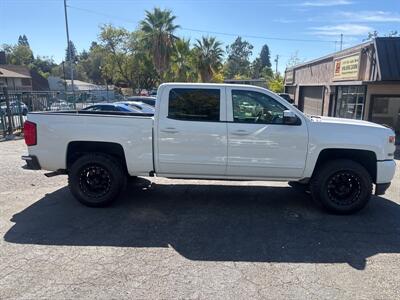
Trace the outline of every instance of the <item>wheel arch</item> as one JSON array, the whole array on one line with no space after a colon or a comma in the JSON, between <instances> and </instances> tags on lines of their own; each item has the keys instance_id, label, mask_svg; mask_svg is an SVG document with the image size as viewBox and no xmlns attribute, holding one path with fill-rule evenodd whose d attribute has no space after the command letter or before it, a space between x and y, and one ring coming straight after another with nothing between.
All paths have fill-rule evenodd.
<instances>
[{"instance_id":1,"label":"wheel arch","mask_svg":"<svg viewBox=\"0 0 400 300\"><path fill-rule=\"evenodd\" d=\"M74 162L79 158L86 154L93 153L98 153L110 155L114 158L120 163L126 173L127 171L127 167L125 153L123 148L121 144L117 143L110 142L90 141L73 141L68 144L67 148L66 159L66 167L68 171Z\"/></svg>"},{"instance_id":2,"label":"wheel arch","mask_svg":"<svg viewBox=\"0 0 400 300\"><path fill-rule=\"evenodd\" d=\"M363 166L367 170L370 175L373 182L376 183L377 175L377 157L375 152L369 150L355 149L330 148L329 148L320 151L313 171L312 177L320 167L325 163L332 160L339 159L348 159L356 162Z\"/></svg>"}]
</instances>

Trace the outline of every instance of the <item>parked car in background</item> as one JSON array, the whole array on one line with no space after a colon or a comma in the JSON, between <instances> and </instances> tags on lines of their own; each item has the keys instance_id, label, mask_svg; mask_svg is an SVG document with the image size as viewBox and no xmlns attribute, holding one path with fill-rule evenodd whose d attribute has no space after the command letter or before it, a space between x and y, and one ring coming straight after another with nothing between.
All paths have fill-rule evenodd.
<instances>
[{"instance_id":1,"label":"parked car in background","mask_svg":"<svg viewBox=\"0 0 400 300\"><path fill-rule=\"evenodd\" d=\"M17 100L18 101L10 101L10 106L11 114L14 115L22 114L23 115L27 115L28 111L29 111L27 106L26 105L26 104L21 101ZM0 105L0 114L5 115L6 113L6 109L7 107L5 102L2 102Z\"/></svg>"},{"instance_id":2,"label":"parked car in background","mask_svg":"<svg viewBox=\"0 0 400 300\"><path fill-rule=\"evenodd\" d=\"M142 102L136 101L125 101L121 102L117 102L119 103L127 105L143 113L147 113L154 114L155 110L156 109L152 106Z\"/></svg>"},{"instance_id":3,"label":"parked car in background","mask_svg":"<svg viewBox=\"0 0 400 300\"><path fill-rule=\"evenodd\" d=\"M72 103L69 103L63 100L57 100L53 102L50 107L50 110L53 111L69 110L74 109L74 107Z\"/></svg>"},{"instance_id":4,"label":"parked car in background","mask_svg":"<svg viewBox=\"0 0 400 300\"><path fill-rule=\"evenodd\" d=\"M136 113L140 113L142 112L129 106L121 103L99 103L87 107L81 110L84 111L90 111L109 112L117 112Z\"/></svg>"},{"instance_id":5,"label":"parked car in background","mask_svg":"<svg viewBox=\"0 0 400 300\"><path fill-rule=\"evenodd\" d=\"M131 97L127 97L128 102L129 101L133 101L142 102L144 103L152 106L155 107L156 103L156 97L140 96L129 96Z\"/></svg>"},{"instance_id":6,"label":"parked car in background","mask_svg":"<svg viewBox=\"0 0 400 300\"><path fill-rule=\"evenodd\" d=\"M157 89L154 89L150 91L149 96L153 96L156 97L157 95Z\"/></svg>"}]
</instances>

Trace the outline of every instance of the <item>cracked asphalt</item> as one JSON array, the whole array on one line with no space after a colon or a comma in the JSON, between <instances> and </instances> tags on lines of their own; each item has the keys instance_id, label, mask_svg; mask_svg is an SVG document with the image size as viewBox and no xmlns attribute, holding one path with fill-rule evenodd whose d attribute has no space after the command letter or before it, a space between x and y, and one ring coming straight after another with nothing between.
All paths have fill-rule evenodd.
<instances>
[{"instance_id":1,"label":"cracked asphalt","mask_svg":"<svg viewBox=\"0 0 400 300\"><path fill-rule=\"evenodd\" d=\"M177 180L141 178L132 182L116 204L109 208L97 209L81 206L69 193L65 176L45 178L42 171L25 170L19 157L27 152L22 140L0 142L0 293L0 299L63 299L67 298L132 299L284 299L288 298L305 299L400 299L400 166L388 194L381 197L373 197L368 207L356 215L348 216L329 215L318 210L307 195L295 191L284 183Z\"/></svg>"}]
</instances>

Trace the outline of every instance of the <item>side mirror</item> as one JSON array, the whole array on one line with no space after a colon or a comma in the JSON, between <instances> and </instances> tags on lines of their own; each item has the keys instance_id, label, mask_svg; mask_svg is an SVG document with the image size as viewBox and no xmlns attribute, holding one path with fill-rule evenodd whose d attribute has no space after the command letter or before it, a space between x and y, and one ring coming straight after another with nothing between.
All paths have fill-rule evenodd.
<instances>
[{"instance_id":1,"label":"side mirror","mask_svg":"<svg viewBox=\"0 0 400 300\"><path fill-rule=\"evenodd\" d=\"M295 125L299 124L299 119L294 112L293 112L289 110L285 110L283 113L283 124L288 125Z\"/></svg>"}]
</instances>

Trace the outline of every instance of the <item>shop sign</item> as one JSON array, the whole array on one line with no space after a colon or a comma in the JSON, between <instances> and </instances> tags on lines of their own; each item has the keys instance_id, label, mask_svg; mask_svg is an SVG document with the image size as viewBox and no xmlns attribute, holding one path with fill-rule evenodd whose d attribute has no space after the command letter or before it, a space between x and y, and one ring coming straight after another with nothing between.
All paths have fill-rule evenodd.
<instances>
[{"instance_id":1,"label":"shop sign","mask_svg":"<svg viewBox=\"0 0 400 300\"><path fill-rule=\"evenodd\" d=\"M359 72L360 54L355 54L357 55L346 56L348 57L339 58L334 61L334 75L333 80L358 80L359 76Z\"/></svg>"}]
</instances>

